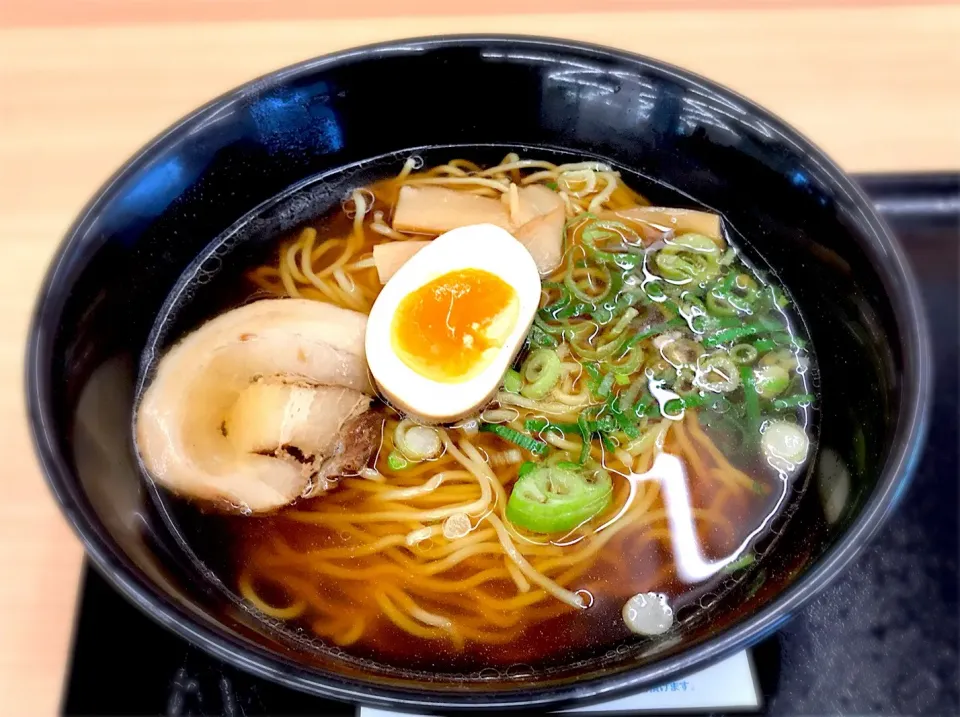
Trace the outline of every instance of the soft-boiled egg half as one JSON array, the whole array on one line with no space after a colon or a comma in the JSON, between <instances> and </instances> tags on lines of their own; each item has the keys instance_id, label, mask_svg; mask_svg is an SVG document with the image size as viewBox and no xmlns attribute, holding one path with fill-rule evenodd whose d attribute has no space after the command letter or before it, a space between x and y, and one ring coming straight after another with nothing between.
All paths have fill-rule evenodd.
<instances>
[{"instance_id":1,"label":"soft-boiled egg half","mask_svg":"<svg viewBox=\"0 0 960 717\"><path fill-rule=\"evenodd\" d=\"M365 341L368 365L380 391L399 410L426 422L450 422L476 412L492 398L520 348L538 309L541 287L537 266L527 249L508 232L490 223L460 227L441 235L407 261L384 286L368 317Z\"/></svg>"}]
</instances>

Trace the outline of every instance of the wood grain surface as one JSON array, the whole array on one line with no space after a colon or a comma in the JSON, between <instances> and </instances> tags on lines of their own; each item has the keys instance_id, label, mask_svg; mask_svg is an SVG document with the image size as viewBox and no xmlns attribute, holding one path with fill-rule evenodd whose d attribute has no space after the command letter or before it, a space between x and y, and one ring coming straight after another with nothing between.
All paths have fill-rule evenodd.
<instances>
[{"instance_id":1,"label":"wood grain surface","mask_svg":"<svg viewBox=\"0 0 960 717\"><path fill-rule=\"evenodd\" d=\"M369 0L351 3L308 0L32 0L28 2L9 2L0 6L0 26L62 26L126 24L150 22L202 22L334 18L384 18L389 16L472 15L487 15L631 12L658 10L682 11L790 9L795 8L865 8L891 6L911 6L911 0L588 0L486 0L482 3L452 3L447 0ZM924 5L950 5L954 0L925 0Z\"/></svg>"},{"instance_id":2,"label":"wood grain surface","mask_svg":"<svg viewBox=\"0 0 960 717\"><path fill-rule=\"evenodd\" d=\"M408 16L387 18L393 3L364 3L365 12L320 13L299 2L300 16L282 2L270 13L245 0L216 3L39 0L30 4L7 0L0 12L0 253L6 273L0 287L0 446L6 490L0 514L0 715L52 714L57 710L68 651L82 551L52 501L33 458L23 404L22 361L29 316L39 282L65 228L98 186L126 157L176 118L215 95L271 69L337 49L395 37L458 32L506 32L562 36L618 46L677 63L733 87L786 118L852 171L897 171L960 168L960 7L948 3L913 8L886 2L844 2L841 10L819 2L776 3L778 10L757 10L757 2L725 2L719 10L706 1L683 0L679 9L665 10L666 2L501 2L484 14L438 16L429 12L448 3L415 2ZM592 15L571 12L595 4ZM647 9L622 14L619 9L640 6Z\"/></svg>"}]
</instances>

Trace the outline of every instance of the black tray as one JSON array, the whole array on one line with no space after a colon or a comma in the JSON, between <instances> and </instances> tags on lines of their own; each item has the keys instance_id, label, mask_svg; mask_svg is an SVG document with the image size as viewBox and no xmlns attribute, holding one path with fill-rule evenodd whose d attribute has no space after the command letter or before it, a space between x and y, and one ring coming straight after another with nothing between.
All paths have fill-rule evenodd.
<instances>
[{"instance_id":1,"label":"black tray","mask_svg":"<svg viewBox=\"0 0 960 717\"><path fill-rule=\"evenodd\" d=\"M934 337L936 381L929 441L913 483L897 512L870 548L822 596L773 637L754 648L755 660L769 715L817 715L830 714L951 715L960 713L958 690L958 467L958 323L960 248L960 174L935 175L873 175L859 178L902 241L920 280ZM154 624L114 592L94 570L84 573L71 665L62 703L65 714L126 715L354 715L354 707L297 693L251 676L210 657Z\"/></svg>"}]
</instances>

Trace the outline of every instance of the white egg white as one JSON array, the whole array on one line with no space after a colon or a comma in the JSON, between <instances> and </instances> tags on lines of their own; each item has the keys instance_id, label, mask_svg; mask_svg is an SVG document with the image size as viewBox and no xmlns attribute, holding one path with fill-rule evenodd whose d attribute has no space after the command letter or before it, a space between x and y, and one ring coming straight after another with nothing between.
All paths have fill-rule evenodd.
<instances>
[{"instance_id":1,"label":"white egg white","mask_svg":"<svg viewBox=\"0 0 960 717\"><path fill-rule=\"evenodd\" d=\"M475 413L490 401L519 350L537 311L542 291L538 269L528 250L507 231L491 224L477 224L454 229L438 237L408 260L393 276L381 291L368 318L365 340L368 365L379 389L386 399L403 412L425 422L439 423L456 420ZM435 381L420 374L405 364L393 350L391 340L392 319L402 299L434 279L450 272L464 269L479 269L495 274L515 290L519 303L516 321L497 353L479 374L459 383Z\"/></svg>"}]
</instances>

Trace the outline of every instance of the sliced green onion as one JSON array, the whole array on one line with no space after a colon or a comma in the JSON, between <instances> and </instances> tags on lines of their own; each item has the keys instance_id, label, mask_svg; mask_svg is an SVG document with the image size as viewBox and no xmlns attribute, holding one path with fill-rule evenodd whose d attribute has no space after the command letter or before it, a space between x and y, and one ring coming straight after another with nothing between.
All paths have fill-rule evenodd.
<instances>
[{"instance_id":1,"label":"sliced green onion","mask_svg":"<svg viewBox=\"0 0 960 717\"><path fill-rule=\"evenodd\" d=\"M525 429L534 432L541 433L545 431L552 431L564 434L571 434L579 432L579 427L577 423L556 423L540 418L532 418L525 421L524 425ZM588 421L588 427L591 433L597 430L596 423Z\"/></svg>"},{"instance_id":2,"label":"sliced green onion","mask_svg":"<svg viewBox=\"0 0 960 717\"><path fill-rule=\"evenodd\" d=\"M554 302L540 309L539 313L546 318L550 319L554 318L557 312L569 305L572 299L569 289L563 284L558 282L546 282L542 284L542 289L555 289L560 292L560 297Z\"/></svg>"},{"instance_id":3,"label":"sliced green onion","mask_svg":"<svg viewBox=\"0 0 960 717\"><path fill-rule=\"evenodd\" d=\"M759 397L754 379L754 373L752 368L748 366L740 366L740 375L744 388L744 403L747 421L747 426L748 434L751 440L755 439L759 432L760 422Z\"/></svg>"},{"instance_id":4,"label":"sliced green onion","mask_svg":"<svg viewBox=\"0 0 960 717\"><path fill-rule=\"evenodd\" d=\"M619 413L615 415L622 431L629 439L633 440L639 438L640 434L640 431L637 425L624 413Z\"/></svg>"},{"instance_id":5,"label":"sliced green onion","mask_svg":"<svg viewBox=\"0 0 960 717\"><path fill-rule=\"evenodd\" d=\"M862 475L866 469L867 453L867 448L866 439L862 426L858 425L853 435L853 442L855 466L858 474Z\"/></svg>"},{"instance_id":6,"label":"sliced green onion","mask_svg":"<svg viewBox=\"0 0 960 717\"><path fill-rule=\"evenodd\" d=\"M601 228L591 227L584 230L581 235L581 239L589 254L599 262L615 265L619 268L632 271L642 264L643 259L642 255L623 252L611 252L598 249L595 244L596 239L605 239L620 236L616 233Z\"/></svg>"},{"instance_id":7,"label":"sliced green onion","mask_svg":"<svg viewBox=\"0 0 960 717\"><path fill-rule=\"evenodd\" d=\"M715 316L735 316L737 312L736 308L729 302L729 294L719 289L715 288L707 293L705 305L709 313Z\"/></svg>"},{"instance_id":8,"label":"sliced green onion","mask_svg":"<svg viewBox=\"0 0 960 717\"><path fill-rule=\"evenodd\" d=\"M760 296L757 283L750 275L743 273L738 274L731 272L725 276L721 282L708 291L706 298L706 304L708 311L712 314L720 316L733 316L739 313L756 313L754 306Z\"/></svg>"},{"instance_id":9,"label":"sliced green onion","mask_svg":"<svg viewBox=\"0 0 960 717\"><path fill-rule=\"evenodd\" d=\"M640 433L639 429L634 421L624 412L620 410L617 397L611 394L606 402L610 412L620 430L630 439L635 439L639 437Z\"/></svg>"},{"instance_id":10,"label":"sliced green onion","mask_svg":"<svg viewBox=\"0 0 960 717\"><path fill-rule=\"evenodd\" d=\"M507 426L499 424L481 423L479 431L492 433L536 455L542 455L547 452L548 448L546 443L526 435Z\"/></svg>"},{"instance_id":11,"label":"sliced green onion","mask_svg":"<svg viewBox=\"0 0 960 717\"><path fill-rule=\"evenodd\" d=\"M608 473L603 470L592 471L592 475L585 475L581 469L573 470L556 466L540 466L517 480L513 487L506 509L506 517L515 525L537 533L552 533L572 530L603 511L609 505L612 495L612 482Z\"/></svg>"},{"instance_id":12,"label":"sliced green onion","mask_svg":"<svg viewBox=\"0 0 960 717\"><path fill-rule=\"evenodd\" d=\"M726 414L730 412L736 412L736 408L730 400L725 395L708 395L703 397L703 405L709 410L719 415Z\"/></svg>"},{"instance_id":13,"label":"sliced green onion","mask_svg":"<svg viewBox=\"0 0 960 717\"><path fill-rule=\"evenodd\" d=\"M701 345L687 338L678 338L663 345L662 343L661 355L670 363L674 366L692 366L696 365L698 359L703 352Z\"/></svg>"},{"instance_id":14,"label":"sliced green onion","mask_svg":"<svg viewBox=\"0 0 960 717\"><path fill-rule=\"evenodd\" d=\"M768 458L781 459L786 461L795 467L803 462L806 458L809 448L810 441L804 430L795 424L779 420L770 422L761 439L761 446L764 453Z\"/></svg>"},{"instance_id":15,"label":"sliced green onion","mask_svg":"<svg viewBox=\"0 0 960 717\"><path fill-rule=\"evenodd\" d=\"M706 307L700 297L688 290L684 292L679 296L682 303L682 310L681 315L690 317L703 316L707 315Z\"/></svg>"},{"instance_id":16,"label":"sliced green onion","mask_svg":"<svg viewBox=\"0 0 960 717\"><path fill-rule=\"evenodd\" d=\"M692 258L683 255L689 253L678 250L670 251L671 247L667 246L657 252L654 260L661 276L669 280L682 281L701 281L709 277L719 269L716 261L710 262L696 255Z\"/></svg>"},{"instance_id":17,"label":"sliced green onion","mask_svg":"<svg viewBox=\"0 0 960 717\"><path fill-rule=\"evenodd\" d=\"M798 357L791 348L778 348L777 350L766 353L757 364L762 367L777 365L788 371L795 370L799 365Z\"/></svg>"},{"instance_id":18,"label":"sliced green onion","mask_svg":"<svg viewBox=\"0 0 960 717\"><path fill-rule=\"evenodd\" d=\"M620 336L627 328L632 320L638 316L639 314L638 310L629 305L624 311L616 323L609 332L609 338L612 339Z\"/></svg>"},{"instance_id":19,"label":"sliced green onion","mask_svg":"<svg viewBox=\"0 0 960 717\"><path fill-rule=\"evenodd\" d=\"M596 323L602 326L604 326L613 320L613 311L606 307L599 307L590 314L591 319Z\"/></svg>"},{"instance_id":20,"label":"sliced green onion","mask_svg":"<svg viewBox=\"0 0 960 717\"><path fill-rule=\"evenodd\" d=\"M558 326L549 324L539 316L534 317L534 328L553 337L559 336L562 339L570 338L575 336L580 327L571 325L568 321L562 320L557 320Z\"/></svg>"},{"instance_id":21,"label":"sliced green onion","mask_svg":"<svg viewBox=\"0 0 960 717\"><path fill-rule=\"evenodd\" d=\"M741 326L735 328L725 329L705 338L702 343L706 347L711 348L757 334L760 330L757 326L753 325Z\"/></svg>"},{"instance_id":22,"label":"sliced green onion","mask_svg":"<svg viewBox=\"0 0 960 717\"><path fill-rule=\"evenodd\" d=\"M554 326L548 323L539 316L534 317L534 326L538 328L542 331L553 336L559 336L565 339L575 337L577 333L583 331L590 330L593 328L588 324L572 325L565 321L559 321L560 326Z\"/></svg>"},{"instance_id":23,"label":"sliced green onion","mask_svg":"<svg viewBox=\"0 0 960 717\"><path fill-rule=\"evenodd\" d=\"M656 415L656 413L649 413L652 408L656 408L656 404L653 398L648 394L640 399L633 408L633 414L639 418L652 415Z\"/></svg>"},{"instance_id":24,"label":"sliced green onion","mask_svg":"<svg viewBox=\"0 0 960 717\"><path fill-rule=\"evenodd\" d=\"M528 474L537 468L538 464L530 461L526 461L519 466L518 473L518 478L521 478Z\"/></svg>"},{"instance_id":25,"label":"sliced green onion","mask_svg":"<svg viewBox=\"0 0 960 717\"><path fill-rule=\"evenodd\" d=\"M750 566L756 561L755 553L749 552L724 566L723 572L729 574Z\"/></svg>"},{"instance_id":26,"label":"sliced green onion","mask_svg":"<svg viewBox=\"0 0 960 717\"><path fill-rule=\"evenodd\" d=\"M703 282L712 278L720 273L719 258L719 248L714 241L700 234L688 233L677 237L664 247L657 251L654 257L654 261L662 276L670 280Z\"/></svg>"},{"instance_id":27,"label":"sliced green onion","mask_svg":"<svg viewBox=\"0 0 960 717\"><path fill-rule=\"evenodd\" d=\"M734 276L734 285L737 290L744 292L757 292L759 287L755 279L747 273L739 273Z\"/></svg>"},{"instance_id":28,"label":"sliced green onion","mask_svg":"<svg viewBox=\"0 0 960 717\"><path fill-rule=\"evenodd\" d=\"M633 382L626 390L621 392L618 397L619 408L623 411L629 411L634 405L641 392L646 387L647 381L646 377L642 375L636 378Z\"/></svg>"},{"instance_id":29,"label":"sliced green onion","mask_svg":"<svg viewBox=\"0 0 960 717\"><path fill-rule=\"evenodd\" d=\"M583 346L577 342L571 342L569 345L572 350L579 358L591 361L597 361L609 358L615 355L619 356L623 354L622 348L628 339L622 338L616 338L600 346L595 350ZM591 326L585 323L584 326Z\"/></svg>"},{"instance_id":30,"label":"sliced green onion","mask_svg":"<svg viewBox=\"0 0 960 717\"><path fill-rule=\"evenodd\" d=\"M610 282L602 296L588 297L571 303L553 314L552 319L557 320L567 319L577 316L592 316L596 321L598 316L602 323L607 323L613 319L613 311L619 307L619 298L615 301L608 297L618 296L623 286L623 274L613 273L609 275ZM535 321L551 334L560 334L566 337L572 336L578 331L590 328L588 324L584 324L574 327L564 324L559 328L550 327L539 323L545 318L538 313ZM567 277L563 280L573 287L574 293L583 293L573 280L568 270Z\"/></svg>"},{"instance_id":31,"label":"sliced green onion","mask_svg":"<svg viewBox=\"0 0 960 717\"><path fill-rule=\"evenodd\" d=\"M754 346L759 353L764 353L776 348L777 344L772 339L762 338L764 339L759 339L754 342Z\"/></svg>"},{"instance_id":32,"label":"sliced green onion","mask_svg":"<svg viewBox=\"0 0 960 717\"><path fill-rule=\"evenodd\" d=\"M781 321L769 316L761 316L757 319L756 324L765 331L773 333L777 332L786 333L786 325ZM789 337L791 335L787 334L785 335Z\"/></svg>"},{"instance_id":33,"label":"sliced green onion","mask_svg":"<svg viewBox=\"0 0 960 717\"><path fill-rule=\"evenodd\" d=\"M596 391L596 395L600 398L605 398L610 395L614 380L614 374L612 372L605 374Z\"/></svg>"},{"instance_id":34,"label":"sliced green onion","mask_svg":"<svg viewBox=\"0 0 960 717\"><path fill-rule=\"evenodd\" d=\"M689 366L685 366L676 370L677 376L670 388L681 397L694 394L699 394L700 389L697 385L696 378L696 371Z\"/></svg>"},{"instance_id":35,"label":"sliced green onion","mask_svg":"<svg viewBox=\"0 0 960 717\"><path fill-rule=\"evenodd\" d=\"M549 431L553 431L565 434L570 434L579 433L580 427L578 423L557 423L548 421L544 419L535 418L537 419L527 419L524 424L526 429L537 432ZM593 433L601 429L598 421L586 420L586 424L589 432Z\"/></svg>"},{"instance_id":36,"label":"sliced green onion","mask_svg":"<svg viewBox=\"0 0 960 717\"><path fill-rule=\"evenodd\" d=\"M663 407L667 415L676 416L685 408L684 403L682 399L671 399L665 403Z\"/></svg>"},{"instance_id":37,"label":"sliced green onion","mask_svg":"<svg viewBox=\"0 0 960 717\"><path fill-rule=\"evenodd\" d=\"M524 426L525 429L533 432L540 432L547 428L551 422L544 418L530 418L525 421Z\"/></svg>"},{"instance_id":38,"label":"sliced green onion","mask_svg":"<svg viewBox=\"0 0 960 717\"><path fill-rule=\"evenodd\" d=\"M562 363L557 353L551 349L541 348L531 353L525 361L522 367L522 378L525 382L520 391L521 395L534 399L540 399L549 394L560 379L561 367Z\"/></svg>"},{"instance_id":39,"label":"sliced green onion","mask_svg":"<svg viewBox=\"0 0 960 717\"><path fill-rule=\"evenodd\" d=\"M726 354L717 353L706 357L700 361L696 385L705 390L716 393L729 393L736 389L740 383L740 377L736 366Z\"/></svg>"},{"instance_id":40,"label":"sliced green onion","mask_svg":"<svg viewBox=\"0 0 960 717\"><path fill-rule=\"evenodd\" d=\"M661 307L666 310L664 315L668 315L672 318L680 318L685 324L685 320L682 317L679 307L676 302L671 299L668 299L661 303Z\"/></svg>"},{"instance_id":41,"label":"sliced green onion","mask_svg":"<svg viewBox=\"0 0 960 717\"><path fill-rule=\"evenodd\" d=\"M790 302L782 290L772 285L769 285L765 287L764 293L769 296L771 304L782 309L789 306Z\"/></svg>"},{"instance_id":42,"label":"sliced green onion","mask_svg":"<svg viewBox=\"0 0 960 717\"><path fill-rule=\"evenodd\" d=\"M578 460L579 464L583 465L589 456L590 450L591 435L585 414L581 413L578 417L577 421L578 427L582 442L581 451Z\"/></svg>"},{"instance_id":43,"label":"sliced green onion","mask_svg":"<svg viewBox=\"0 0 960 717\"><path fill-rule=\"evenodd\" d=\"M734 362L741 365L752 364L758 358L758 348L749 344L737 344L730 349L728 353Z\"/></svg>"},{"instance_id":44,"label":"sliced green onion","mask_svg":"<svg viewBox=\"0 0 960 717\"><path fill-rule=\"evenodd\" d=\"M621 375L628 376L638 370L643 362L645 356L643 348L635 343L627 349L616 361L610 360L605 360L601 362L601 366L602 370L611 372Z\"/></svg>"},{"instance_id":45,"label":"sliced green onion","mask_svg":"<svg viewBox=\"0 0 960 717\"><path fill-rule=\"evenodd\" d=\"M629 243L635 245L640 245L642 242L641 237L631 228L625 224L619 221L599 219L594 223L597 228L609 230L620 236Z\"/></svg>"},{"instance_id":46,"label":"sliced green onion","mask_svg":"<svg viewBox=\"0 0 960 717\"><path fill-rule=\"evenodd\" d=\"M663 406L669 415L677 415L681 410L698 407L704 403L704 398L697 394L691 394L681 398L668 400ZM655 404L654 408L658 408Z\"/></svg>"},{"instance_id":47,"label":"sliced green onion","mask_svg":"<svg viewBox=\"0 0 960 717\"><path fill-rule=\"evenodd\" d=\"M562 309L557 311L554 315L554 320L561 320L588 315L594 307L593 303L573 302ZM563 333L562 329L552 333ZM570 328L564 323L563 328Z\"/></svg>"},{"instance_id":48,"label":"sliced green onion","mask_svg":"<svg viewBox=\"0 0 960 717\"><path fill-rule=\"evenodd\" d=\"M743 325L743 321L739 317L733 316L711 316L709 317L704 317L706 321L706 328L713 330L725 329L738 327Z\"/></svg>"},{"instance_id":49,"label":"sliced green onion","mask_svg":"<svg viewBox=\"0 0 960 717\"><path fill-rule=\"evenodd\" d=\"M755 386L758 394L763 398L770 399L774 398L785 391L789 384L790 378L788 371L779 365L769 365L756 368L753 374Z\"/></svg>"},{"instance_id":50,"label":"sliced green onion","mask_svg":"<svg viewBox=\"0 0 960 717\"><path fill-rule=\"evenodd\" d=\"M733 291L737 276L735 273L731 272L724 276L722 281L719 286L720 290L724 293L728 293Z\"/></svg>"},{"instance_id":51,"label":"sliced green onion","mask_svg":"<svg viewBox=\"0 0 960 717\"><path fill-rule=\"evenodd\" d=\"M597 431L601 433L607 433L615 431L617 428L617 423L614 417L610 414L606 414L599 417L597 421L595 422Z\"/></svg>"},{"instance_id":52,"label":"sliced green onion","mask_svg":"<svg viewBox=\"0 0 960 717\"><path fill-rule=\"evenodd\" d=\"M558 346L559 342L555 337L544 331L538 325L532 326L527 338L527 341L533 346L549 347L552 348Z\"/></svg>"},{"instance_id":53,"label":"sliced green onion","mask_svg":"<svg viewBox=\"0 0 960 717\"><path fill-rule=\"evenodd\" d=\"M595 393L601 382L601 376L600 369L595 363L584 363L582 366L588 377L587 382L588 387L592 393Z\"/></svg>"},{"instance_id":54,"label":"sliced green onion","mask_svg":"<svg viewBox=\"0 0 960 717\"><path fill-rule=\"evenodd\" d=\"M685 321L680 317L676 317L667 321L656 324L643 331L637 333L625 339L622 348L623 353L632 346L646 339L660 334L674 328L678 328L685 325Z\"/></svg>"},{"instance_id":55,"label":"sliced green onion","mask_svg":"<svg viewBox=\"0 0 960 717\"><path fill-rule=\"evenodd\" d=\"M393 450L388 456L387 461L388 467L392 470L402 470L408 467L409 462L398 450Z\"/></svg>"},{"instance_id":56,"label":"sliced green onion","mask_svg":"<svg viewBox=\"0 0 960 717\"><path fill-rule=\"evenodd\" d=\"M510 368L506 373L503 380L503 386L504 390L510 393L519 393L523 385L523 381L520 373Z\"/></svg>"},{"instance_id":57,"label":"sliced green onion","mask_svg":"<svg viewBox=\"0 0 960 717\"><path fill-rule=\"evenodd\" d=\"M406 457L414 461L421 461L434 458L439 455L442 449L442 442L436 429L430 426L416 425L407 429L399 441L395 441L401 453Z\"/></svg>"},{"instance_id":58,"label":"sliced green onion","mask_svg":"<svg viewBox=\"0 0 960 717\"><path fill-rule=\"evenodd\" d=\"M663 289L659 284L654 281L651 281L644 285L643 290L646 295L651 299L655 300L664 298L665 296Z\"/></svg>"},{"instance_id":59,"label":"sliced green onion","mask_svg":"<svg viewBox=\"0 0 960 717\"><path fill-rule=\"evenodd\" d=\"M591 311L595 311L600 303L609 296L615 297L622 286L623 278L619 272L615 272L603 265L597 265L606 275L605 279L606 289L602 294L596 295L587 294L573 278L573 271L575 264L569 259L563 280L564 285L577 300L593 306Z\"/></svg>"},{"instance_id":60,"label":"sliced green onion","mask_svg":"<svg viewBox=\"0 0 960 717\"><path fill-rule=\"evenodd\" d=\"M588 420L585 414L579 415L577 424L567 423L555 423L547 422L542 419L528 419L525 423L525 428L535 432L554 431L564 434L579 434L582 441L581 451L579 459L581 465L588 459L592 436L597 435L606 449L613 451L617 447L607 434L614 432L619 429L623 430L629 437L636 437L640 435L637 428L637 436L632 435L636 427L628 416L624 417L630 426L625 427L620 423L620 419L611 413L603 416L597 421ZM612 395L611 400L616 400Z\"/></svg>"},{"instance_id":61,"label":"sliced green onion","mask_svg":"<svg viewBox=\"0 0 960 717\"><path fill-rule=\"evenodd\" d=\"M803 340L786 332L778 332L771 337L779 345L792 345L802 349L806 347L806 341Z\"/></svg>"},{"instance_id":62,"label":"sliced green onion","mask_svg":"<svg viewBox=\"0 0 960 717\"><path fill-rule=\"evenodd\" d=\"M600 239L616 237L618 235L613 232L598 228L594 225L583 230L581 237L585 242L589 241L591 242Z\"/></svg>"},{"instance_id":63,"label":"sliced green onion","mask_svg":"<svg viewBox=\"0 0 960 717\"><path fill-rule=\"evenodd\" d=\"M441 453L442 443L436 429L430 426L419 425L410 419L405 419L399 422L394 432L394 445L399 452L407 461L418 462L435 457Z\"/></svg>"},{"instance_id":64,"label":"sliced green onion","mask_svg":"<svg viewBox=\"0 0 960 717\"><path fill-rule=\"evenodd\" d=\"M615 382L618 386L622 386L629 385L631 381L630 375L622 373L613 373Z\"/></svg>"}]
</instances>

